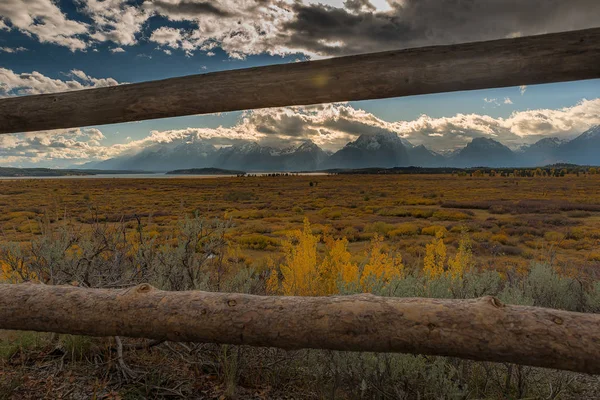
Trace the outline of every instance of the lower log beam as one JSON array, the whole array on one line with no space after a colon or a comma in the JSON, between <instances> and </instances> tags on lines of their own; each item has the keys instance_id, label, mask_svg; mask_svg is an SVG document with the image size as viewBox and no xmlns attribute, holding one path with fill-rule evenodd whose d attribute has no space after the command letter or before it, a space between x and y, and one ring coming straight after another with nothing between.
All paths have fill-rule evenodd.
<instances>
[{"instance_id":1,"label":"lower log beam","mask_svg":"<svg viewBox=\"0 0 600 400\"><path fill-rule=\"evenodd\" d=\"M579 313L533 307L504 305L494 297L466 300L411 298L391 298L366 295L320 297L274 297L194 291L172 292L158 290L147 284L123 290L97 289L29 284L0 285L0 329L41 331L94 336L124 336L184 342L205 342L298 349L304 348L380 352L396 352L448 356L484 361L507 362L596 374L600 374L600 315Z\"/></svg>"}]
</instances>

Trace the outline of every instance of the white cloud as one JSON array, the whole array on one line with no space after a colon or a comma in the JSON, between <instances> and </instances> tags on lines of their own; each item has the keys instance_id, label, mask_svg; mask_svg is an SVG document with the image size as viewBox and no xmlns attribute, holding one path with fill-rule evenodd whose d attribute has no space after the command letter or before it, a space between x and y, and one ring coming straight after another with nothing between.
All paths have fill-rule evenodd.
<instances>
[{"instance_id":1,"label":"white cloud","mask_svg":"<svg viewBox=\"0 0 600 400\"><path fill-rule=\"evenodd\" d=\"M118 48L113 48L109 50L113 53L123 53L126 51L121 47L116 47Z\"/></svg>"},{"instance_id":2,"label":"white cloud","mask_svg":"<svg viewBox=\"0 0 600 400\"><path fill-rule=\"evenodd\" d=\"M500 105L497 99L495 98L483 98L484 102L493 106L498 106Z\"/></svg>"},{"instance_id":3,"label":"white cloud","mask_svg":"<svg viewBox=\"0 0 600 400\"><path fill-rule=\"evenodd\" d=\"M150 40L155 42L161 45L166 45L173 48L177 49L181 47L182 35L182 30L177 29L169 27L160 27L152 32Z\"/></svg>"},{"instance_id":4,"label":"white cloud","mask_svg":"<svg viewBox=\"0 0 600 400\"><path fill-rule=\"evenodd\" d=\"M161 27L152 32L150 40L164 46L184 50L188 55L196 51L203 51L214 55L213 49L219 45L232 58L242 59L249 55L265 53L276 55L282 55L302 51L302 47L292 48L285 43L286 31L285 24L292 21L295 15L288 2L283 0L225 0L218 2L191 1L183 0L158 0L144 2L143 7L172 21L189 21L195 24L194 29L189 30Z\"/></svg>"},{"instance_id":5,"label":"white cloud","mask_svg":"<svg viewBox=\"0 0 600 400\"><path fill-rule=\"evenodd\" d=\"M0 136L0 162L4 165L28 165L42 162L56 164L68 164L78 161L85 161L92 159L111 157L114 153L110 152L110 147L102 146L100 142L105 137L100 130L92 128L84 129L70 129Z\"/></svg>"},{"instance_id":6,"label":"white cloud","mask_svg":"<svg viewBox=\"0 0 600 400\"><path fill-rule=\"evenodd\" d=\"M136 35L140 33L142 27L151 15L149 11L131 4L126 0L75 0L75 4L79 7L79 11L87 15L93 22L87 23L69 19L60 9L57 2L50 0L1 0L0 5L0 30L9 28L3 20L9 21L12 27L30 36L37 37L41 43L47 42L67 47L73 51L78 50L85 50L94 41L104 42L109 41L119 45L133 45L137 43Z\"/></svg>"},{"instance_id":7,"label":"white cloud","mask_svg":"<svg viewBox=\"0 0 600 400\"><path fill-rule=\"evenodd\" d=\"M53 1L49 0L2 0L0 3L0 17L4 20L11 22L12 28L20 31L27 35L37 37L40 42L46 42L64 46L73 51L85 49L87 45L86 41L81 37L88 32L88 25L82 22L71 20L65 15ZM0 29L7 29L7 25L1 21Z\"/></svg>"},{"instance_id":8,"label":"white cloud","mask_svg":"<svg viewBox=\"0 0 600 400\"><path fill-rule=\"evenodd\" d=\"M169 54L172 52L167 48L176 49L181 49L185 51L186 55L190 55L195 46L186 37L185 30L166 27L160 27L152 32L149 40L154 42L166 48L165 53Z\"/></svg>"},{"instance_id":9,"label":"white cloud","mask_svg":"<svg viewBox=\"0 0 600 400\"><path fill-rule=\"evenodd\" d=\"M29 73L15 73L14 71L4 68L0 68L0 97L14 95L28 95L76 90L93 87L113 86L119 84L114 78L94 78L79 70L73 70L68 74L75 79L68 80L54 79L46 76L36 71Z\"/></svg>"},{"instance_id":10,"label":"white cloud","mask_svg":"<svg viewBox=\"0 0 600 400\"><path fill-rule=\"evenodd\" d=\"M423 115L418 120L394 123L397 127L396 132L406 137L417 144L423 144L435 150L441 151L463 146L473 138L482 136L492 138L514 148L525 143L532 143L544 137L555 136L562 138L570 138L584 131L593 125L600 124L600 98L592 100L583 100L574 106L554 110L550 109L542 109L513 112L508 118L494 118L489 116L476 114L458 114L452 117L433 118ZM443 139L430 139L433 133L443 134Z\"/></svg>"},{"instance_id":11,"label":"white cloud","mask_svg":"<svg viewBox=\"0 0 600 400\"><path fill-rule=\"evenodd\" d=\"M131 5L131 2L126 0L77 0L82 7L81 11L89 16L93 21L93 28L90 29L90 37L95 40L100 42L109 41L122 46L130 46L135 44L139 41L136 36L139 34L143 26L152 14L143 8Z\"/></svg>"},{"instance_id":12,"label":"white cloud","mask_svg":"<svg viewBox=\"0 0 600 400\"><path fill-rule=\"evenodd\" d=\"M115 86L121 84L112 78L94 78L86 74L80 70L74 69L70 71L71 74L79 79L83 82L84 87L98 87ZM127 83L123 82L121 83Z\"/></svg>"},{"instance_id":13,"label":"white cloud","mask_svg":"<svg viewBox=\"0 0 600 400\"><path fill-rule=\"evenodd\" d=\"M29 50L28 49L24 47L18 47L14 48L8 47L0 47L0 52L12 53L16 53L21 52Z\"/></svg>"},{"instance_id":14,"label":"white cloud","mask_svg":"<svg viewBox=\"0 0 600 400\"><path fill-rule=\"evenodd\" d=\"M526 92L527 88L527 86L526 85L523 85L519 86L519 89L521 96Z\"/></svg>"},{"instance_id":15,"label":"white cloud","mask_svg":"<svg viewBox=\"0 0 600 400\"><path fill-rule=\"evenodd\" d=\"M509 105L513 104L512 100L508 97L504 97L504 99L500 100L496 98L487 98L487 97L483 99L484 102L489 105L493 108L499 107L504 104L505 105Z\"/></svg>"},{"instance_id":16,"label":"white cloud","mask_svg":"<svg viewBox=\"0 0 600 400\"><path fill-rule=\"evenodd\" d=\"M387 122L372 114L343 103L309 106L262 109L244 112L237 124L231 127L207 128L190 128L178 130L154 131L149 137L131 143L129 149L140 149L152 143L201 138L221 145L243 140L255 141L276 146L286 146L309 138L326 150L335 150L364 133L393 132L417 145L423 144L432 149L441 152L464 146L475 137L490 137L514 148L525 143L532 143L546 136L556 136L562 138L570 138L584 131L593 125L600 124L600 99L584 100L573 106L555 110L544 109L514 112L507 118L495 118L487 115L473 114L457 114L453 116L436 118L425 115L411 121Z\"/></svg>"}]
</instances>

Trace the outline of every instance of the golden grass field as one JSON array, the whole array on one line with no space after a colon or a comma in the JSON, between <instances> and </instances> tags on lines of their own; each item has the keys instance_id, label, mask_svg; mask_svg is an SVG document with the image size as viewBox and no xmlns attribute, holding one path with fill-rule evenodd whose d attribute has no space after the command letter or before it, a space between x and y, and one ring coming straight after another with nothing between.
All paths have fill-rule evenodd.
<instances>
[{"instance_id":1,"label":"golden grass field","mask_svg":"<svg viewBox=\"0 0 600 400\"><path fill-rule=\"evenodd\" d=\"M425 246L431 242L438 230L442 230L449 255L456 251L460 235L469 235L477 267L499 270L525 270L532 260L548 261L570 273L583 272L594 274L600 262L600 175L569 174L564 177L505 177L497 176L469 177L449 175L344 175L210 178L136 179L33 179L0 181L0 232L3 242L16 241L26 244L41 232L44 225L67 221L83 228L97 220L111 224L124 223L133 232L141 226L144 232L158 241L167 241L175 231L177 219L195 213L207 218L216 217L230 219L233 225L227 235L231 244L239 248L245 263L260 270L270 260L277 261L281 254L281 243L292 230L300 228L307 217L315 234L337 238L346 237L350 242L348 249L358 263L365 255L365 248L375 233L384 236L386 245L400 252L407 268L422 269Z\"/></svg>"}]
</instances>

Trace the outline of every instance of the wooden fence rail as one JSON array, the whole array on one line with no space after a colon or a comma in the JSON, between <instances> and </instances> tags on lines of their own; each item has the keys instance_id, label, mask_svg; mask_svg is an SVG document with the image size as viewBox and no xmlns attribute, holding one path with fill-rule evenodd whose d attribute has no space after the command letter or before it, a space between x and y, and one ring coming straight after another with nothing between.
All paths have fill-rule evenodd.
<instances>
[{"instance_id":1,"label":"wooden fence rail","mask_svg":"<svg viewBox=\"0 0 600 400\"><path fill-rule=\"evenodd\" d=\"M600 28L526 37L444 46L437 46L359 55L322 60L227 71L110 87L60 93L0 99L0 133L9 133L75 127L258 108L384 98L434 93L600 78Z\"/></svg>"},{"instance_id":2,"label":"wooden fence rail","mask_svg":"<svg viewBox=\"0 0 600 400\"><path fill-rule=\"evenodd\" d=\"M129 336L174 341L206 342L241 345L268 346L290 349L310 348L355 351L398 352L450 356L486 361L508 362L598 374L600 370L600 315L571 312L533 307L505 305L493 297L468 300L393 298L364 295L324 297L274 297L194 291L168 292L155 289L147 284L127 289L91 289L30 284L0 285L0 329L28 330L97 336Z\"/></svg>"}]
</instances>

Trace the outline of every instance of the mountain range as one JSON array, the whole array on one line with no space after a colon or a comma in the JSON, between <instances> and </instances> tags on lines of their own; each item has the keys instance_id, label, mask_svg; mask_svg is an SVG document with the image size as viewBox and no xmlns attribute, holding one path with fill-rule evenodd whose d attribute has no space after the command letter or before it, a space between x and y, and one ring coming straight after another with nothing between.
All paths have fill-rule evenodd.
<instances>
[{"instance_id":1,"label":"mountain range","mask_svg":"<svg viewBox=\"0 0 600 400\"><path fill-rule=\"evenodd\" d=\"M445 155L434 152L422 145L416 146L395 134L388 132L362 135L336 152L328 153L309 140L294 147L279 149L250 142L219 148L200 139L173 143L158 143L132 155L125 155L103 161L84 164L86 168L151 171L168 171L176 169L205 168L209 167L245 171L305 171L329 169L353 169L357 168L417 166L424 167L532 167L558 163L567 163L585 165L600 165L600 125L593 127L570 141L549 137L514 151L496 140L481 137L475 138L463 148Z\"/></svg>"}]
</instances>

